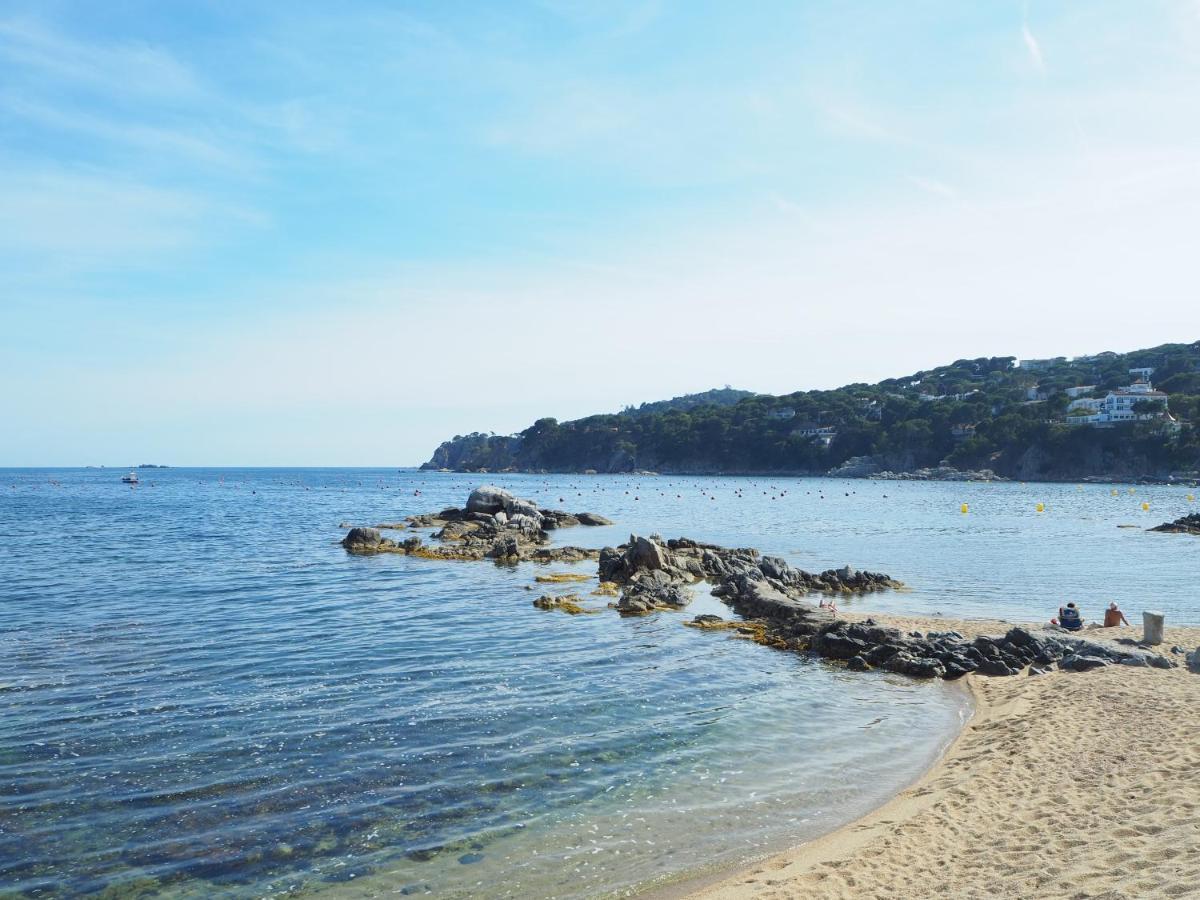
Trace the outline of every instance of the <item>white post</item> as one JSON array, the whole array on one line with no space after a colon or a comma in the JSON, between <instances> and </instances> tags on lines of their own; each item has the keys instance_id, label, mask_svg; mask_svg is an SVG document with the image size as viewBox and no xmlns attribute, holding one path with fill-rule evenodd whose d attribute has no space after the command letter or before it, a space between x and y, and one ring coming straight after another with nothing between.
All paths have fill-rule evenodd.
<instances>
[{"instance_id":1,"label":"white post","mask_svg":"<svg viewBox=\"0 0 1200 900\"><path fill-rule=\"evenodd\" d=\"M1142 643L1150 645L1157 645L1162 643L1164 638L1164 613L1155 611L1143 611L1144 635Z\"/></svg>"}]
</instances>

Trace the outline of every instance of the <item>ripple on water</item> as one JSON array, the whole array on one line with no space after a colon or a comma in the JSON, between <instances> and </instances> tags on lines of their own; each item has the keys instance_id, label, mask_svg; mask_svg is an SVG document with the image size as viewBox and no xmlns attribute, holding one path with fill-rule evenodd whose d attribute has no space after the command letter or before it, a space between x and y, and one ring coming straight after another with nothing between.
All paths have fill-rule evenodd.
<instances>
[{"instance_id":1,"label":"ripple on water","mask_svg":"<svg viewBox=\"0 0 1200 900\"><path fill-rule=\"evenodd\" d=\"M942 685L915 685L889 676L849 676L824 664L681 626L679 615L566 617L533 610L528 586L540 568L348 557L335 543L339 521L383 521L461 501L469 480L395 471L306 470L162 471L132 492L108 471L56 472L55 476L7 471L10 488L1 511L0 630L0 880L16 890L78 895L118 885L129 892L246 896L282 891L362 893L409 888L445 896L586 896L669 875L706 861L727 863L833 826L915 777L953 730L963 709L962 696ZM643 493L636 510L613 479L563 505L617 514L623 526L564 532L570 542L614 542L660 517L662 530L697 533L697 510ZM827 537L800 514L794 521L722 536L723 543L795 546L798 533L815 557ZM526 488L566 497L579 479L526 479ZM721 527L731 531L763 519L705 500L732 509ZM815 568L845 562L838 548ZM692 612L724 609L702 597Z\"/></svg>"}]
</instances>

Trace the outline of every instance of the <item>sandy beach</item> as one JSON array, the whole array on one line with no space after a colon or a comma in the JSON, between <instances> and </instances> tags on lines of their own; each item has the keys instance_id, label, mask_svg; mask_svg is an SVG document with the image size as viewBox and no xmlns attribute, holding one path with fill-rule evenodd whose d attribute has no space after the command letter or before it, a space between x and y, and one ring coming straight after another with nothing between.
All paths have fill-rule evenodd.
<instances>
[{"instance_id":1,"label":"sandy beach","mask_svg":"<svg viewBox=\"0 0 1200 900\"><path fill-rule=\"evenodd\" d=\"M940 761L916 784L873 813L825 837L760 862L688 894L698 900L743 900L747 898L1127 898L1200 896L1200 749L1194 712L1200 707L1200 676L1189 673L1182 667L1168 671L1115 666L1090 672L990 678L969 674L966 684L976 699L976 713ZM956 629L967 635L1003 633L1011 623L875 615L877 621L906 629ZM1167 628L1163 649L1200 645L1200 628ZM1141 637L1140 627L1095 631L1090 637Z\"/></svg>"}]
</instances>

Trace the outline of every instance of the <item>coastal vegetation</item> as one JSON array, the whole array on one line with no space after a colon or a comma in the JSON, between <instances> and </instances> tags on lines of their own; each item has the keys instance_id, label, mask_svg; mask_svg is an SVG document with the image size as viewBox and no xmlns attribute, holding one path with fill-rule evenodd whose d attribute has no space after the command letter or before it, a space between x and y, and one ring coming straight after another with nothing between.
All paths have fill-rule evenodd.
<instances>
[{"instance_id":1,"label":"coastal vegetation","mask_svg":"<svg viewBox=\"0 0 1200 900\"><path fill-rule=\"evenodd\" d=\"M747 473L867 475L882 471L907 472L944 466L959 470L986 469L1009 478L1034 479L1197 477L1200 457L1200 345L1200 341L1122 353L1106 352L1084 357L1018 362L1013 356L967 359L872 384L858 383L831 390L799 391L784 395L753 394L729 388L565 422L546 417L514 435L472 433L444 442L422 468L476 471ZM1148 376L1164 397L1135 400L1131 408L1135 419L1105 427L1069 424L1067 407L1081 399L1100 399Z\"/></svg>"}]
</instances>

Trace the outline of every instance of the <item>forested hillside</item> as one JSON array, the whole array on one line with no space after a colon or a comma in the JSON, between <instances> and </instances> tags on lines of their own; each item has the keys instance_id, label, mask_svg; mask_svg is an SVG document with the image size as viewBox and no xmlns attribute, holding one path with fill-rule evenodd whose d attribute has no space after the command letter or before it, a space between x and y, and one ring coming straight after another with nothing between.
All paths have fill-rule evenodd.
<instances>
[{"instance_id":1,"label":"forested hillside","mask_svg":"<svg viewBox=\"0 0 1200 900\"><path fill-rule=\"evenodd\" d=\"M425 467L491 471L620 472L639 470L682 473L824 473L851 460L862 469L904 471L944 464L963 469L987 468L1017 479L1188 475L1200 469L1200 434L1194 424L1200 416L1200 341L1122 353L1107 352L1081 358L1029 361L1020 367L1013 357L969 359L873 384L852 384L835 390L799 392L778 396L724 390L710 393L718 402L696 401L697 395L562 423L543 417L518 435L469 434L442 444ZM1072 399L1103 396L1136 380L1130 369L1152 369L1153 387L1167 394L1167 415L1103 428L1065 424L1065 414Z\"/></svg>"}]
</instances>

